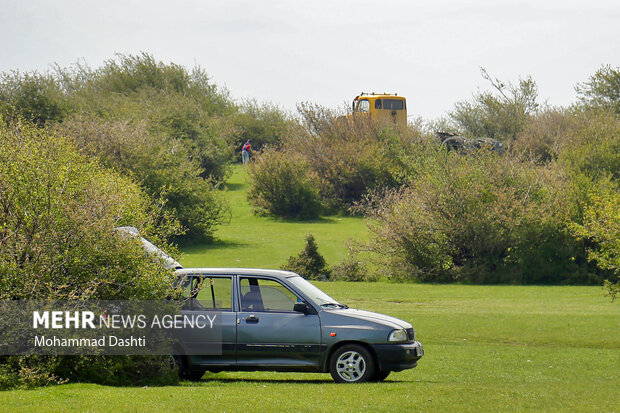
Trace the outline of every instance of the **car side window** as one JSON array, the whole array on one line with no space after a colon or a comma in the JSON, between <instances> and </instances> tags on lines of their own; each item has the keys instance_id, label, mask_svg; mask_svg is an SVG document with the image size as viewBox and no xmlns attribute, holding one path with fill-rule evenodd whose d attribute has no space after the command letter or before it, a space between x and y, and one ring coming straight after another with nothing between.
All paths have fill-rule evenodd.
<instances>
[{"instance_id":1,"label":"car side window","mask_svg":"<svg viewBox=\"0 0 620 413\"><path fill-rule=\"evenodd\" d=\"M199 309L225 311L232 311L232 277L221 277L193 276L191 284L192 309Z\"/></svg>"},{"instance_id":2,"label":"car side window","mask_svg":"<svg viewBox=\"0 0 620 413\"><path fill-rule=\"evenodd\" d=\"M240 278L241 307L243 311L273 311L277 312L288 311L293 311L294 304L300 301L298 297L280 283L274 280L257 278Z\"/></svg>"}]
</instances>

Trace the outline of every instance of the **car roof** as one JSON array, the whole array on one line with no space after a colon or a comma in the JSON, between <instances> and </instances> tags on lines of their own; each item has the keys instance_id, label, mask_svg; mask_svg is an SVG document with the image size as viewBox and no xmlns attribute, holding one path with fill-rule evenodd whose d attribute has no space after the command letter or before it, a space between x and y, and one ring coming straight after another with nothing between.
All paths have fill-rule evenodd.
<instances>
[{"instance_id":1,"label":"car roof","mask_svg":"<svg viewBox=\"0 0 620 413\"><path fill-rule=\"evenodd\" d=\"M215 275L252 275L269 276L279 278L288 278L294 276L298 276L298 274L288 271L268 269L240 268L183 268L175 271L175 274L180 277L186 275L192 274Z\"/></svg>"}]
</instances>

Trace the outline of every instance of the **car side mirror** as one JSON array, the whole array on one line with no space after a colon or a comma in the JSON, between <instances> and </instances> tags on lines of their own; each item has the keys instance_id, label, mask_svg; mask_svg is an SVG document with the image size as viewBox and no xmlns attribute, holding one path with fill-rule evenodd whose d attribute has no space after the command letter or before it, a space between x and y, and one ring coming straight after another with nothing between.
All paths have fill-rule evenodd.
<instances>
[{"instance_id":1,"label":"car side mirror","mask_svg":"<svg viewBox=\"0 0 620 413\"><path fill-rule=\"evenodd\" d=\"M301 302L297 302L296 304L295 302L293 309L295 312L299 312L304 314L308 314L309 310L308 306L305 303Z\"/></svg>"}]
</instances>

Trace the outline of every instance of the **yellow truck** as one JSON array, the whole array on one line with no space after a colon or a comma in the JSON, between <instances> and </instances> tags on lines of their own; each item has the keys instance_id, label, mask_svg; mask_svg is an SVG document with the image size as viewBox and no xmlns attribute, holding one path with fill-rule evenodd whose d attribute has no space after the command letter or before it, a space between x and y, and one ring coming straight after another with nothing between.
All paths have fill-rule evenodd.
<instances>
[{"instance_id":1,"label":"yellow truck","mask_svg":"<svg viewBox=\"0 0 620 413\"><path fill-rule=\"evenodd\" d=\"M402 96L395 94L381 93L383 94L373 93L367 93L363 92L354 98L352 105L353 116L368 116L374 121L380 124L393 124L400 128L405 128L407 124L407 116L406 99Z\"/></svg>"}]
</instances>

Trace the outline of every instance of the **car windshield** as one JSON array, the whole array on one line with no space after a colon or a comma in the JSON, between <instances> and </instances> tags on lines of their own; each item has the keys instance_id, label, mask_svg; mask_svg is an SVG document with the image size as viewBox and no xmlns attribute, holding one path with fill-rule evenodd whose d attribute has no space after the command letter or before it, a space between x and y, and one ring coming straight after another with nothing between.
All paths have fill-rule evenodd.
<instances>
[{"instance_id":1,"label":"car windshield","mask_svg":"<svg viewBox=\"0 0 620 413\"><path fill-rule=\"evenodd\" d=\"M368 100L367 99L363 99L361 100L360 100L357 106L354 110L354 111L359 112L369 112L370 108L370 104Z\"/></svg>"},{"instance_id":2,"label":"car windshield","mask_svg":"<svg viewBox=\"0 0 620 413\"><path fill-rule=\"evenodd\" d=\"M316 304L321 306L325 308L329 307L342 308L347 308L347 306L339 303L309 282L304 279L300 276L288 277L288 281L296 287L301 292L309 298Z\"/></svg>"}]
</instances>

